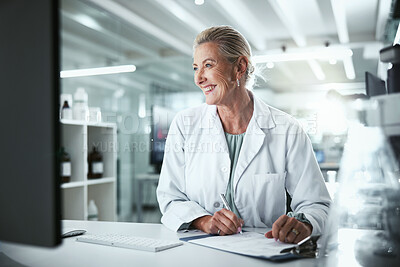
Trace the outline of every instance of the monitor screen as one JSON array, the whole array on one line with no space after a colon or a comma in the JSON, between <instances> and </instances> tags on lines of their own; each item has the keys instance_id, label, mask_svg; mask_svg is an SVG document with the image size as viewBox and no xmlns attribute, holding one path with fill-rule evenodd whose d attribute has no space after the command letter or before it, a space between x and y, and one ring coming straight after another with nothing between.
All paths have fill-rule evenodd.
<instances>
[{"instance_id":1,"label":"monitor screen","mask_svg":"<svg viewBox=\"0 0 400 267\"><path fill-rule=\"evenodd\" d=\"M385 82L378 77L371 73L367 72L366 73L365 81L366 83L366 92L369 97L377 96L378 95L382 95L387 93L386 89Z\"/></svg>"},{"instance_id":2,"label":"monitor screen","mask_svg":"<svg viewBox=\"0 0 400 267\"><path fill-rule=\"evenodd\" d=\"M50 0L0 0L0 75L2 98L0 108L2 123L0 134L0 139L2 143L0 161L0 209L1 213L0 226L0 241L6 241L43 246L55 246L61 242L61 215L59 165L57 159L57 152L60 144L58 111L59 103L59 44L58 1Z\"/></svg>"},{"instance_id":3,"label":"monitor screen","mask_svg":"<svg viewBox=\"0 0 400 267\"><path fill-rule=\"evenodd\" d=\"M175 115L175 112L168 108L156 105L152 105L151 126L151 140L150 163L155 167L157 172L161 171L161 166L163 161L165 145L166 140L169 128L170 125Z\"/></svg>"}]
</instances>

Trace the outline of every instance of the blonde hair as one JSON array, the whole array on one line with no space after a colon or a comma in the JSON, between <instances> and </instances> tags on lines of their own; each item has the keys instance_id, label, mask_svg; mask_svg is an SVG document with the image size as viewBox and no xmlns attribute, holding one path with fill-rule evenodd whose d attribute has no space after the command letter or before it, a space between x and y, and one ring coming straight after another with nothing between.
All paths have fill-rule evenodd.
<instances>
[{"instance_id":1,"label":"blonde hair","mask_svg":"<svg viewBox=\"0 0 400 267\"><path fill-rule=\"evenodd\" d=\"M231 63L235 63L240 56L245 56L248 60L248 64L246 72L246 83L249 84L254 81L253 80L254 67L251 62L251 49L249 44L242 34L230 26L215 26L206 29L199 33L194 41L193 50L203 43L212 42L217 43L221 54L223 56Z\"/></svg>"}]
</instances>

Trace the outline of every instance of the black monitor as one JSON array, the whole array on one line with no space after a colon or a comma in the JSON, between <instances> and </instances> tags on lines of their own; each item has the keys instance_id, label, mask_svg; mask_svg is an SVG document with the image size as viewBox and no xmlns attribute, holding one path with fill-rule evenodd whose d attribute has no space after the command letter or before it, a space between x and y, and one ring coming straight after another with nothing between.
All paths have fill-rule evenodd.
<instances>
[{"instance_id":1,"label":"black monitor","mask_svg":"<svg viewBox=\"0 0 400 267\"><path fill-rule=\"evenodd\" d=\"M175 115L175 112L168 108L156 105L152 105L151 124L151 134L150 136L151 140L150 145L151 143L150 152L150 164L154 166L155 172L159 173L161 169L162 164L164 155L165 144L170 125Z\"/></svg>"},{"instance_id":2,"label":"black monitor","mask_svg":"<svg viewBox=\"0 0 400 267\"><path fill-rule=\"evenodd\" d=\"M382 95L387 93L385 83L386 82L380 79L380 78L373 74L368 72L366 72L365 77L366 88L366 92L367 96L371 97L379 95Z\"/></svg>"},{"instance_id":3,"label":"black monitor","mask_svg":"<svg viewBox=\"0 0 400 267\"><path fill-rule=\"evenodd\" d=\"M59 119L58 113L59 105L59 9L58 0L0 0L0 82L2 99L0 104L1 124L0 138L1 142L0 171L0 242L5 241L42 246L51 247L61 244L61 210L59 168L57 153L60 144Z\"/></svg>"}]
</instances>

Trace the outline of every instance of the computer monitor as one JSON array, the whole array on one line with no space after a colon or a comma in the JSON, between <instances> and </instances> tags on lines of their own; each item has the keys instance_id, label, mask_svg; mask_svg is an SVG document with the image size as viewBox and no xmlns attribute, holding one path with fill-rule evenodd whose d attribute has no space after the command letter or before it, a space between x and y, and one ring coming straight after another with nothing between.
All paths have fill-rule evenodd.
<instances>
[{"instance_id":1,"label":"computer monitor","mask_svg":"<svg viewBox=\"0 0 400 267\"><path fill-rule=\"evenodd\" d=\"M175 115L175 112L168 108L156 105L152 105L151 124L151 140L150 145L151 143L150 152L150 164L153 165L156 173L160 173L164 155L164 153L166 140L170 125Z\"/></svg>"},{"instance_id":2,"label":"computer monitor","mask_svg":"<svg viewBox=\"0 0 400 267\"><path fill-rule=\"evenodd\" d=\"M57 0L0 0L0 72L1 102L0 106L1 124L0 138L1 142L0 171L0 243L4 241L50 247L56 246L61 243L61 213L59 168L57 153L60 144L59 117L58 113L59 107L59 4Z\"/></svg>"},{"instance_id":3,"label":"computer monitor","mask_svg":"<svg viewBox=\"0 0 400 267\"><path fill-rule=\"evenodd\" d=\"M366 92L369 97L371 97L379 95L387 94L385 83L386 82L382 80L378 77L371 73L367 72L366 71L365 78L366 88Z\"/></svg>"}]
</instances>

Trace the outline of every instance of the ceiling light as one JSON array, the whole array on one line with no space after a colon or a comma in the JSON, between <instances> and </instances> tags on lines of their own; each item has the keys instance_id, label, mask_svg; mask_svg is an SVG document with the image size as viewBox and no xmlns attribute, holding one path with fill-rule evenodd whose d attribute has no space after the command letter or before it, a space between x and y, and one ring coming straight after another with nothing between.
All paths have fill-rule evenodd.
<instances>
[{"instance_id":1,"label":"ceiling light","mask_svg":"<svg viewBox=\"0 0 400 267\"><path fill-rule=\"evenodd\" d=\"M255 18L253 11L250 9L249 5L246 1L238 0L232 0L228 1L224 0L216 0L212 3L216 3L218 8L223 9L228 16L233 19L231 21L245 31L241 33L246 36L250 44L252 44L256 50L262 51L266 49L265 35L260 32L260 29L264 29L266 27L259 20Z\"/></svg>"},{"instance_id":2,"label":"ceiling light","mask_svg":"<svg viewBox=\"0 0 400 267\"><path fill-rule=\"evenodd\" d=\"M88 16L84 14L81 14L74 16L75 20L81 24L87 27L101 32L102 28L97 21L93 19L94 18Z\"/></svg>"},{"instance_id":3,"label":"ceiling light","mask_svg":"<svg viewBox=\"0 0 400 267\"><path fill-rule=\"evenodd\" d=\"M331 3L333 12L335 19L338 36L341 43L348 43L349 41L349 36L348 32L347 23L346 13L345 4L344 0L331 0Z\"/></svg>"},{"instance_id":4,"label":"ceiling light","mask_svg":"<svg viewBox=\"0 0 400 267\"><path fill-rule=\"evenodd\" d=\"M269 3L274 10L277 16L279 17L281 21L286 27L290 34L292 38L298 46L302 47L306 46L307 42L305 36L301 30L301 29L295 15L296 11L293 7L292 3L288 1L276 0L269 0Z\"/></svg>"},{"instance_id":5,"label":"ceiling light","mask_svg":"<svg viewBox=\"0 0 400 267\"><path fill-rule=\"evenodd\" d=\"M151 23L147 20L120 4L115 1L109 0L86 0L92 3L110 13L115 15L119 18L136 27L141 29L145 32L162 41L181 52L188 55L192 55L192 47L178 38L177 38L154 24Z\"/></svg>"},{"instance_id":6,"label":"ceiling light","mask_svg":"<svg viewBox=\"0 0 400 267\"><path fill-rule=\"evenodd\" d=\"M344 58L351 57L353 54L352 50L347 48L324 48L317 50L306 50L299 52L283 53L279 51L269 53L264 55L255 56L254 55L252 59L254 63L280 62L295 61L305 61L314 59L325 60L335 59L338 60L343 60Z\"/></svg>"},{"instance_id":7,"label":"ceiling light","mask_svg":"<svg viewBox=\"0 0 400 267\"><path fill-rule=\"evenodd\" d=\"M204 4L204 0L195 0L195 4L198 5L203 5Z\"/></svg>"},{"instance_id":8,"label":"ceiling light","mask_svg":"<svg viewBox=\"0 0 400 267\"><path fill-rule=\"evenodd\" d=\"M195 17L189 12L185 9L179 4L173 0L155 0L168 11L179 19L186 25L187 25L192 28L197 32L200 32L204 30L204 29L208 27L201 21Z\"/></svg>"},{"instance_id":9,"label":"ceiling light","mask_svg":"<svg viewBox=\"0 0 400 267\"><path fill-rule=\"evenodd\" d=\"M329 62L331 65L335 65L337 62L337 60L333 58L332 57L329 61Z\"/></svg>"},{"instance_id":10,"label":"ceiling light","mask_svg":"<svg viewBox=\"0 0 400 267\"><path fill-rule=\"evenodd\" d=\"M121 65L119 66L104 67L94 68L83 69L69 70L61 71L60 73L60 77L63 78L79 77L88 76L100 75L113 74L129 72L133 72L137 69L135 65Z\"/></svg>"}]
</instances>

